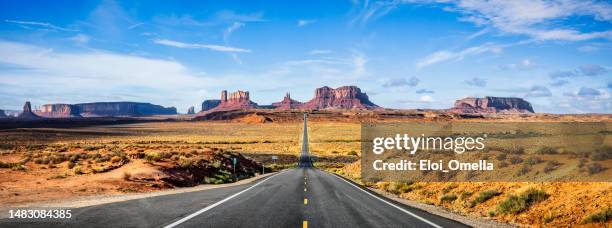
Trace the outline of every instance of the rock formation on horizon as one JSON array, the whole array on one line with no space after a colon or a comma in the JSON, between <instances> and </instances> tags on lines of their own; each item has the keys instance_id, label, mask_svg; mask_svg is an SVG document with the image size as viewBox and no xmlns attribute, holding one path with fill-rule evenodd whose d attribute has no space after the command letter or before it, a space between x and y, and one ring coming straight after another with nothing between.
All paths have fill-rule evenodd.
<instances>
[{"instance_id":1,"label":"rock formation on horizon","mask_svg":"<svg viewBox=\"0 0 612 228\"><path fill-rule=\"evenodd\" d=\"M221 97L219 105L210 110L218 111L222 111L242 109L251 109L258 108L257 103L251 101L249 95L249 91L243 91L239 90L228 94L226 90L222 90Z\"/></svg>"},{"instance_id":2,"label":"rock formation on horizon","mask_svg":"<svg viewBox=\"0 0 612 228\"><path fill-rule=\"evenodd\" d=\"M51 118L65 118L82 117L79 112L78 107L68 104L44 104L46 105L42 105L39 109L34 111L37 115L44 117Z\"/></svg>"},{"instance_id":3,"label":"rock formation on horizon","mask_svg":"<svg viewBox=\"0 0 612 228\"><path fill-rule=\"evenodd\" d=\"M102 117L125 116L135 116L158 115L170 115L177 114L176 108L172 107L167 108L162 106L149 103L129 102L96 102L92 103L68 104L46 104L40 107L42 108L36 111L37 114L45 117L56 118L83 117Z\"/></svg>"},{"instance_id":4,"label":"rock formation on horizon","mask_svg":"<svg viewBox=\"0 0 612 228\"><path fill-rule=\"evenodd\" d=\"M276 109L284 110L295 109L299 109L303 104L304 103L291 99L290 94L287 92L284 98L281 102L278 102L272 103L272 106Z\"/></svg>"},{"instance_id":5,"label":"rock formation on horizon","mask_svg":"<svg viewBox=\"0 0 612 228\"><path fill-rule=\"evenodd\" d=\"M217 99L212 99L210 100L206 100L202 103L201 112L204 112L212 109L218 106L221 102L221 100Z\"/></svg>"},{"instance_id":6,"label":"rock formation on horizon","mask_svg":"<svg viewBox=\"0 0 612 228\"><path fill-rule=\"evenodd\" d=\"M486 114L501 113L506 113L510 114L515 113L535 113L530 103L521 98L507 97L489 97L487 96L483 98L478 98L472 97L464 98L456 101L454 107L450 109L451 112L463 114L473 114L482 113Z\"/></svg>"},{"instance_id":7,"label":"rock formation on horizon","mask_svg":"<svg viewBox=\"0 0 612 228\"><path fill-rule=\"evenodd\" d=\"M28 101L26 101L23 108L23 112L20 114L19 114L17 118L30 120L31 119L37 119L42 118L32 112L31 103Z\"/></svg>"},{"instance_id":8,"label":"rock formation on horizon","mask_svg":"<svg viewBox=\"0 0 612 228\"><path fill-rule=\"evenodd\" d=\"M361 92L360 88L353 86L345 86L334 89L324 86L316 89L314 98L301 106L302 109L380 109L381 107L371 102L366 93Z\"/></svg>"},{"instance_id":9,"label":"rock formation on horizon","mask_svg":"<svg viewBox=\"0 0 612 228\"><path fill-rule=\"evenodd\" d=\"M195 114L195 110L194 106L190 106L188 109L187 114Z\"/></svg>"},{"instance_id":10,"label":"rock formation on horizon","mask_svg":"<svg viewBox=\"0 0 612 228\"><path fill-rule=\"evenodd\" d=\"M0 118L8 118L8 117L4 111L5 110L0 110Z\"/></svg>"}]
</instances>

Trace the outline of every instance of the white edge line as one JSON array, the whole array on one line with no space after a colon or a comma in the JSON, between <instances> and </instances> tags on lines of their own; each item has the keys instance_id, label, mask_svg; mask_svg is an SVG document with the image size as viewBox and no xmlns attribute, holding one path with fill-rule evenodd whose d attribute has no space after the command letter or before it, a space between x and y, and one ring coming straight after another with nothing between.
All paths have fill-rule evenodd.
<instances>
[{"instance_id":1,"label":"white edge line","mask_svg":"<svg viewBox=\"0 0 612 228\"><path fill-rule=\"evenodd\" d=\"M428 220L400 207L381 198L365 190L346 180L340 177L335 174L330 174L333 176L347 183L356 188L373 197L397 209L418 219L434 227L438 228L442 228L442 226L440 226Z\"/></svg>"},{"instance_id":2,"label":"white edge line","mask_svg":"<svg viewBox=\"0 0 612 228\"><path fill-rule=\"evenodd\" d=\"M168 225L164 226L164 228L172 228L177 226L184 222L197 216L221 204L245 192L272 178L273 177L277 176L282 173L283 173L288 170L283 170L285 171L280 172L261 181L253 185L248 188L243 190L228 197L213 204L199 210L187 216Z\"/></svg>"}]
</instances>

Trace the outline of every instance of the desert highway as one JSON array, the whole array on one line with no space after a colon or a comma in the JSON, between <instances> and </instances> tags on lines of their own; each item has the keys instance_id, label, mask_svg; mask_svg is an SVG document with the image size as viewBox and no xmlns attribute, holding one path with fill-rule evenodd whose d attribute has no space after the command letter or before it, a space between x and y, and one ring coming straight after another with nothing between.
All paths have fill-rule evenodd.
<instances>
[{"instance_id":1,"label":"desert highway","mask_svg":"<svg viewBox=\"0 0 612 228\"><path fill-rule=\"evenodd\" d=\"M48 222L27 222L5 219L0 221L0 227L167 227L320 227L466 227L466 225L419 210L396 203L368 191L341 177L313 168L309 154L307 120L305 115L301 155L299 167L278 173L253 183L223 188L154 197L73 209L73 219L68 221Z\"/></svg>"}]
</instances>

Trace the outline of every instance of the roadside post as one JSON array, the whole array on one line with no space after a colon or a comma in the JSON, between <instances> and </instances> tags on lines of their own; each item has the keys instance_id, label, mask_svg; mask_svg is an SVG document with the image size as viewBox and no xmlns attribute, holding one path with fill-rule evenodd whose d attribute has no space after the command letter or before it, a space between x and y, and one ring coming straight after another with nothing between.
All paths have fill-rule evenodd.
<instances>
[{"instance_id":1,"label":"roadside post","mask_svg":"<svg viewBox=\"0 0 612 228\"><path fill-rule=\"evenodd\" d=\"M237 158L232 158L233 166L233 172L235 179L236 177L236 170Z\"/></svg>"}]
</instances>

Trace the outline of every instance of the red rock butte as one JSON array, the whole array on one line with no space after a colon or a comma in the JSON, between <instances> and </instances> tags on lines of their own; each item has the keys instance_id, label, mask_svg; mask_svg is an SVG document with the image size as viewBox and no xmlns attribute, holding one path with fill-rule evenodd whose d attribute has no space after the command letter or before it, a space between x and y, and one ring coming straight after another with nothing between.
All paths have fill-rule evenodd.
<instances>
[{"instance_id":1,"label":"red rock butte","mask_svg":"<svg viewBox=\"0 0 612 228\"><path fill-rule=\"evenodd\" d=\"M530 103L521 98L505 97L489 97L487 96L483 98L478 98L470 97L461 99L456 101L454 107L450 109L451 112L463 114L480 113L488 114L501 113L535 113Z\"/></svg>"}]
</instances>

